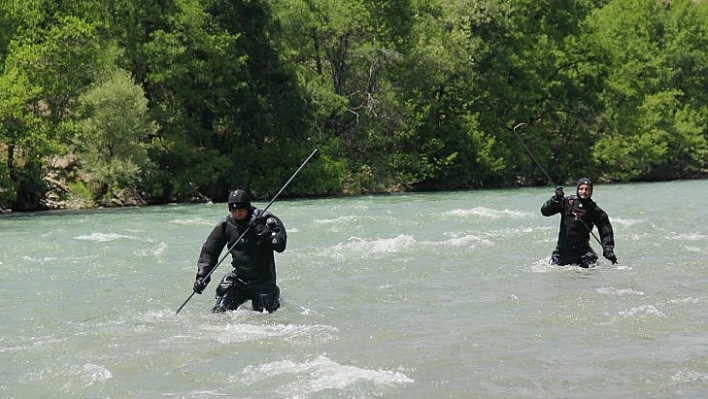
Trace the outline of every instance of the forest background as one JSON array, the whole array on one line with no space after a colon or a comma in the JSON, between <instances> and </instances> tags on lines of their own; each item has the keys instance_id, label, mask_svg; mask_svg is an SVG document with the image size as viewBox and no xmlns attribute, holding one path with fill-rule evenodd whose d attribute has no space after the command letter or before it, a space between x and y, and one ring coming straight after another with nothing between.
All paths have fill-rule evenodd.
<instances>
[{"instance_id":1,"label":"forest background","mask_svg":"<svg viewBox=\"0 0 708 399\"><path fill-rule=\"evenodd\" d=\"M230 188L245 187L257 198L272 196L315 148L319 152L282 195L292 197L432 190L452 190L568 183L584 175L602 182L680 179L706 176L708 149L708 3L696 0L143 0L0 0L0 209L17 211L208 200L224 201ZM551 177L550 183L526 152L525 142ZM527 124L517 130L521 142L511 129L521 121Z\"/></svg>"}]
</instances>

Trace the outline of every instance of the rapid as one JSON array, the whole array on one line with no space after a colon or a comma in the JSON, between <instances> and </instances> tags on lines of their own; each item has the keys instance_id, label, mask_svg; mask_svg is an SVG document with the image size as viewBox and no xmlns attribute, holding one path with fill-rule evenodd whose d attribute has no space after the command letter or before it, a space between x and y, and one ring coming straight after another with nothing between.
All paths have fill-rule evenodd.
<instances>
[{"instance_id":1,"label":"rapid","mask_svg":"<svg viewBox=\"0 0 708 399\"><path fill-rule=\"evenodd\" d=\"M549 398L652 398L708 396L708 202L708 180L595 186L593 198L608 213L615 231L617 265L602 260L592 269L547 264L558 233L558 216L543 218L538 209L553 193L553 187L275 201L269 209L283 220L288 232L288 249L276 257L283 306L273 314L255 313L247 307L225 314L210 314L216 283L230 268L230 256L219 266L209 287L175 312L192 292L199 249L213 226L228 213L226 204L181 204L124 209L16 214L0 217L0 398L92 397L173 398ZM590 246L602 253L594 239Z\"/></svg>"}]
</instances>

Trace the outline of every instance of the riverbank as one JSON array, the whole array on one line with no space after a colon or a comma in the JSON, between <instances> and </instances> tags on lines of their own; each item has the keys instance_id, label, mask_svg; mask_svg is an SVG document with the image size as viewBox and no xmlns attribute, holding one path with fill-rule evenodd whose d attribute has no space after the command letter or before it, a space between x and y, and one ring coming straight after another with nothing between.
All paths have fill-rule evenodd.
<instances>
[{"instance_id":1,"label":"riverbank","mask_svg":"<svg viewBox=\"0 0 708 399\"><path fill-rule=\"evenodd\" d=\"M8 214L63 210L81 210L138 207L153 205L163 205L170 203L151 198L135 189L130 187L126 187L110 195L99 199L91 198L85 194L75 193L68 182L77 179L72 174L73 166L70 159L57 157L50 163L47 174L44 179L47 190L43 193L33 193L16 202L19 206L15 208L0 208L0 215ZM689 180L708 180L708 169L684 175L678 175L664 172L656 171L640 180L625 182L605 182L600 179L596 180L596 184L648 183L659 182ZM193 197L184 203L205 203L213 200L196 192ZM367 194L381 195L408 192L413 192L399 186L385 191ZM341 196L354 197L362 193L348 193ZM575 182L566 182L566 186L571 187ZM527 187L522 184L514 188ZM494 187L500 189L513 187Z\"/></svg>"}]
</instances>

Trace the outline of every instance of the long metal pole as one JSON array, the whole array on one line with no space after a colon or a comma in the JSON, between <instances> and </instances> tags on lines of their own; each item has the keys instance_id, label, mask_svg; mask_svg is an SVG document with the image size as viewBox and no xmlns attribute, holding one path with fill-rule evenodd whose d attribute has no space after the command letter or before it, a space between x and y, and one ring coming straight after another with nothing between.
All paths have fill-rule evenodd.
<instances>
[{"instance_id":1,"label":"long metal pole","mask_svg":"<svg viewBox=\"0 0 708 399\"><path fill-rule=\"evenodd\" d=\"M529 155L533 160L546 177L548 181L555 184L554 182L538 160L533 153L518 134L516 131L517 128L523 125L526 125L526 123L522 122L513 127L513 132L526 150Z\"/></svg>"}]
</instances>

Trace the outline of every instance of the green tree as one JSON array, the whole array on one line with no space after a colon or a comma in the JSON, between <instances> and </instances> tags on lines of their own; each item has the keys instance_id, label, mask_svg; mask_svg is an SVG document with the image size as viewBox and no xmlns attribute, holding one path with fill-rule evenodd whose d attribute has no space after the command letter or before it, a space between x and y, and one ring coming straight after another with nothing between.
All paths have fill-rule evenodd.
<instances>
[{"instance_id":1,"label":"green tree","mask_svg":"<svg viewBox=\"0 0 708 399\"><path fill-rule=\"evenodd\" d=\"M293 73L280 59L271 38L278 26L273 23L267 2L231 2L213 1L203 2L187 0L177 2L177 10L167 17L167 27L153 32L153 38L145 47L145 53L150 61L147 77L148 94L153 102L153 114L162 127L159 133L160 149L154 155L163 171L170 170L164 177L164 196L185 199L199 193L218 200L224 199L229 189L238 186L247 187L257 195L265 195L279 187L310 148L306 140L308 135L307 112ZM302 181L292 184L292 191L298 191Z\"/></svg>"},{"instance_id":2,"label":"green tree","mask_svg":"<svg viewBox=\"0 0 708 399\"><path fill-rule=\"evenodd\" d=\"M705 134L706 118L706 95L701 88L706 86L706 57L703 50L708 43L706 4L681 0L668 3L633 0L618 0L597 11L591 20L605 44L613 65L603 97L607 110L604 116L607 126L605 134L597 143L594 150L599 166L609 178L619 180L638 179L675 178L704 166L707 146Z\"/></svg>"},{"instance_id":3,"label":"green tree","mask_svg":"<svg viewBox=\"0 0 708 399\"><path fill-rule=\"evenodd\" d=\"M30 3L14 2L13 15L18 22L5 59L5 79L16 81L14 93L21 93L12 100L15 108L24 107L27 118L21 119L28 123L15 123L7 126L13 131L6 147L14 155L6 157L12 165L9 172L14 182L17 194L13 209L36 209L45 190L43 179L45 174L44 162L47 157L67 151L61 143L71 140L71 132L62 128L76 115L75 105L80 94L114 61L118 54L114 46L98 37L98 24L88 22L77 15L82 8L63 7L52 2L39 1Z\"/></svg>"},{"instance_id":4,"label":"green tree","mask_svg":"<svg viewBox=\"0 0 708 399\"><path fill-rule=\"evenodd\" d=\"M148 156L148 149L152 135L157 131L157 125L148 118L148 104L141 87L136 85L129 73L123 70L116 70L103 81L98 83L79 98L79 120L73 142L75 154L83 172L87 173L97 195L105 200L121 189L127 187L137 187L144 177L153 172L154 166Z\"/></svg>"},{"instance_id":5,"label":"green tree","mask_svg":"<svg viewBox=\"0 0 708 399\"><path fill-rule=\"evenodd\" d=\"M517 131L532 150L555 182L563 182L574 174L586 173L593 164L587 161L599 128L594 117L602 108L596 91L602 86L605 63L599 47L586 39L590 29L583 22L593 7L590 1L569 2L520 0L510 1L488 0L475 3L468 11L470 41L476 44L476 50L471 55L470 65L476 70L473 109L479 116L481 129L496 139L493 154L504 160L505 167L497 182L501 184L545 184L549 183L537 166L525 153L525 149L512 133L511 129L516 123L527 122L528 126Z\"/></svg>"},{"instance_id":6,"label":"green tree","mask_svg":"<svg viewBox=\"0 0 708 399\"><path fill-rule=\"evenodd\" d=\"M280 26L273 14L270 1L265 0L244 2L234 2L226 0L214 0L207 9L219 27L234 37L238 36L232 51L244 61L244 66L229 84L233 84L221 100L230 107L221 107L218 116L223 125L221 150L229 155L229 167L219 181L223 188L247 185L256 196L272 195L291 174L294 165L298 165L312 149L308 139L310 135L310 114L293 70L280 56L281 51L274 37L280 35ZM306 192L304 183L308 180L308 172L289 188L290 192Z\"/></svg>"},{"instance_id":7,"label":"green tree","mask_svg":"<svg viewBox=\"0 0 708 399\"><path fill-rule=\"evenodd\" d=\"M704 89L708 86L708 55L705 50L708 46L708 3L688 0L672 1L665 29L668 37L664 50L666 54L666 62L671 66L670 87L674 87L681 92L676 98L676 106L672 118L673 124L667 131L671 135L668 147L669 151L668 156L671 171L668 177L676 176L687 177L708 167L708 91Z\"/></svg>"},{"instance_id":8,"label":"green tree","mask_svg":"<svg viewBox=\"0 0 708 399\"><path fill-rule=\"evenodd\" d=\"M15 210L20 210L37 205L39 201L38 195L34 194L34 189L41 187L41 179L34 173L41 165L41 157L49 145L43 123L33 106L37 104L40 89L34 85L11 64L7 64L0 78L0 147L3 151L0 157L0 208L8 208L12 206Z\"/></svg>"},{"instance_id":9,"label":"green tree","mask_svg":"<svg viewBox=\"0 0 708 399\"><path fill-rule=\"evenodd\" d=\"M411 177L409 186L416 189L452 189L483 185L491 170L498 167L497 160L486 152L493 141L479 129L477 113L471 108L474 97L474 87L469 84L476 78L470 55L476 52L476 44L469 40L468 19L464 13L466 6L461 2L425 2L417 5L417 19L412 31L409 49L401 66L397 86L401 87L405 101L405 110L401 116L405 121L396 132L397 147L394 154L397 166Z\"/></svg>"},{"instance_id":10,"label":"green tree","mask_svg":"<svg viewBox=\"0 0 708 399\"><path fill-rule=\"evenodd\" d=\"M396 133L406 121L402 118L405 108L397 86L403 79L399 69L406 49L411 43L409 35L412 30L415 10L411 1L403 0L388 2L319 0L315 1L289 0L274 4L275 12L283 27L280 39L283 54L294 67L314 115L314 136L323 146L329 160L341 166L333 169L347 172L339 178L344 182L343 192L385 191L405 181L417 180L402 168L397 143Z\"/></svg>"},{"instance_id":11,"label":"green tree","mask_svg":"<svg viewBox=\"0 0 708 399\"><path fill-rule=\"evenodd\" d=\"M49 117L52 123L57 124L62 120L70 116L72 112L72 105L83 91L114 64L119 52L116 48L99 37L96 26L75 16L66 16L57 18L54 24L46 28L41 35L33 35L19 39L20 47L17 52L16 61L24 71L43 91L43 100L46 104Z\"/></svg>"},{"instance_id":12,"label":"green tree","mask_svg":"<svg viewBox=\"0 0 708 399\"><path fill-rule=\"evenodd\" d=\"M157 146L149 153L159 166L161 182L157 191L152 194L166 201L182 201L194 198L200 185L206 186L215 185L228 166L228 158L220 153L218 139L220 126L214 114L226 111L219 109L221 99L232 83L232 75L243 68L244 61L232 51L236 37L216 28L211 18L198 1L179 1L163 18L164 24L151 33L151 39L141 46L140 52L146 65L145 88L151 103L151 114L160 126L156 140Z\"/></svg>"}]
</instances>

